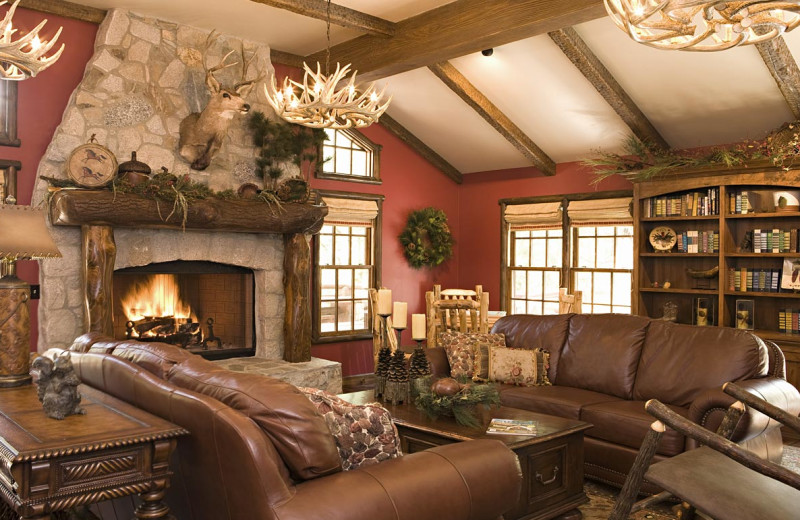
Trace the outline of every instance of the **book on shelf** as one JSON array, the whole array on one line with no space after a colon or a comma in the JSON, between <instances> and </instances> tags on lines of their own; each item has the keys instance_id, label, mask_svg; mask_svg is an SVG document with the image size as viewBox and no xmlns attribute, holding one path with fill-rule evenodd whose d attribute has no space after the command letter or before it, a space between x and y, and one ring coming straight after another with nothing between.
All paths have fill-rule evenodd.
<instances>
[{"instance_id":1,"label":"book on shelf","mask_svg":"<svg viewBox=\"0 0 800 520\"><path fill-rule=\"evenodd\" d=\"M780 309L778 313L778 328L779 332L787 334L800 334L800 310L789 308Z\"/></svg>"},{"instance_id":2,"label":"book on shelf","mask_svg":"<svg viewBox=\"0 0 800 520\"><path fill-rule=\"evenodd\" d=\"M535 421L524 420L504 419L495 418L491 420L486 432L492 434L517 435L537 435L537 425Z\"/></svg>"},{"instance_id":3,"label":"book on shelf","mask_svg":"<svg viewBox=\"0 0 800 520\"><path fill-rule=\"evenodd\" d=\"M719 232L711 231L687 230L677 234L677 251L684 253L715 253L719 252Z\"/></svg>"},{"instance_id":4,"label":"book on shelf","mask_svg":"<svg viewBox=\"0 0 800 520\"><path fill-rule=\"evenodd\" d=\"M653 197L646 199L643 210L645 218L652 218L682 216L696 216L719 215L718 201L719 193L719 188L710 188L703 191L695 191L682 194Z\"/></svg>"},{"instance_id":5,"label":"book on shelf","mask_svg":"<svg viewBox=\"0 0 800 520\"><path fill-rule=\"evenodd\" d=\"M728 290L736 292L780 292L779 285L779 281L781 277L781 269L736 268L732 267L728 270L727 282Z\"/></svg>"},{"instance_id":6,"label":"book on shelf","mask_svg":"<svg viewBox=\"0 0 800 520\"><path fill-rule=\"evenodd\" d=\"M799 252L797 239L798 229L763 229L757 228L748 233L751 239L753 253L794 253Z\"/></svg>"}]
</instances>

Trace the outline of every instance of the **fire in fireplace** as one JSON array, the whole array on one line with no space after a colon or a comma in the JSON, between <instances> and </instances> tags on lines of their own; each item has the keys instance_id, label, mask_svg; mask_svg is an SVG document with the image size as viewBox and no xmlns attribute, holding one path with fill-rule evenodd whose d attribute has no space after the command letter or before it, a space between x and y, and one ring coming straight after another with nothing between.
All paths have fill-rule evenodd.
<instances>
[{"instance_id":1,"label":"fire in fireplace","mask_svg":"<svg viewBox=\"0 0 800 520\"><path fill-rule=\"evenodd\" d=\"M114 337L150 341L160 341L177 345L210 358L220 358L254 354L254 279L252 270L213 262L177 261L116 270L114 274Z\"/></svg>"}]
</instances>

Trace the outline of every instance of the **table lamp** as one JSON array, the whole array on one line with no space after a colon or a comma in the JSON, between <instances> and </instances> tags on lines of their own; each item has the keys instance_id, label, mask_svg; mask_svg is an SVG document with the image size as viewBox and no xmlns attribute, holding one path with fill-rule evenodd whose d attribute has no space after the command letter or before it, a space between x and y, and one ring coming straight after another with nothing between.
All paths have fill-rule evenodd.
<instances>
[{"instance_id":1,"label":"table lamp","mask_svg":"<svg viewBox=\"0 0 800 520\"><path fill-rule=\"evenodd\" d=\"M12 387L27 384L32 380L29 373L30 353L30 318L27 303L30 298L30 285L16 276L16 260L53 258L62 256L47 230L45 214L43 210L34 209L29 206L0 205L0 305L0 387Z\"/></svg>"}]
</instances>

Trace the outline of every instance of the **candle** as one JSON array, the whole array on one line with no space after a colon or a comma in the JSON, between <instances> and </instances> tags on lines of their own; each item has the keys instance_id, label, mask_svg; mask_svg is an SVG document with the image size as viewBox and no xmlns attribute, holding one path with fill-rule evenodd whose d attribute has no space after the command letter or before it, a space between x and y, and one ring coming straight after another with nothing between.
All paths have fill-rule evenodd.
<instances>
[{"instance_id":1,"label":"candle","mask_svg":"<svg viewBox=\"0 0 800 520\"><path fill-rule=\"evenodd\" d=\"M392 312L392 291L388 289L379 289L377 297L377 311L379 315L390 315Z\"/></svg>"},{"instance_id":2,"label":"candle","mask_svg":"<svg viewBox=\"0 0 800 520\"><path fill-rule=\"evenodd\" d=\"M426 319L425 314L412 314L412 339L417 340L422 340L426 339Z\"/></svg>"},{"instance_id":3,"label":"candle","mask_svg":"<svg viewBox=\"0 0 800 520\"><path fill-rule=\"evenodd\" d=\"M408 304L405 302L393 302L392 321L393 319L392 327L396 329L403 329L407 328L407 320Z\"/></svg>"}]
</instances>

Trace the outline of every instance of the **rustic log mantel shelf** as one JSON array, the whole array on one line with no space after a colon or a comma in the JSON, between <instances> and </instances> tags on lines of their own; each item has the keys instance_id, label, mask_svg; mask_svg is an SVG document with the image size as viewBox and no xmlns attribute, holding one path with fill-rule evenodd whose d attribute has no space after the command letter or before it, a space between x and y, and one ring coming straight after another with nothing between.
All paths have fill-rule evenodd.
<instances>
[{"instance_id":1,"label":"rustic log mantel shelf","mask_svg":"<svg viewBox=\"0 0 800 520\"><path fill-rule=\"evenodd\" d=\"M329 210L326 205L286 203L279 207L256 201L206 199L189 203L185 229L201 230L211 232L270 233L283 235L284 249L284 292L286 301L284 323L284 361L303 362L311 360L310 271L310 249L306 235L318 233ZM116 254L114 227L182 230L182 216L177 213L167 218L172 211L172 204L144 198L137 195L98 190L64 190L55 193L49 201L49 217L54 226L81 226L82 242L84 294L86 313L85 332L99 332L113 337L113 323L111 306L113 276Z\"/></svg>"},{"instance_id":2,"label":"rustic log mantel shelf","mask_svg":"<svg viewBox=\"0 0 800 520\"><path fill-rule=\"evenodd\" d=\"M49 217L54 226L80 226L84 225L141 228L182 229L182 215L177 211L168 218L173 208L172 203L148 199L132 194L115 193L104 190L60 190L52 196L49 206ZM255 233L293 234L297 233L312 234L319 232L328 208L323 205L284 203L280 207L259 201L206 199L189 202L185 228L212 231Z\"/></svg>"}]
</instances>

